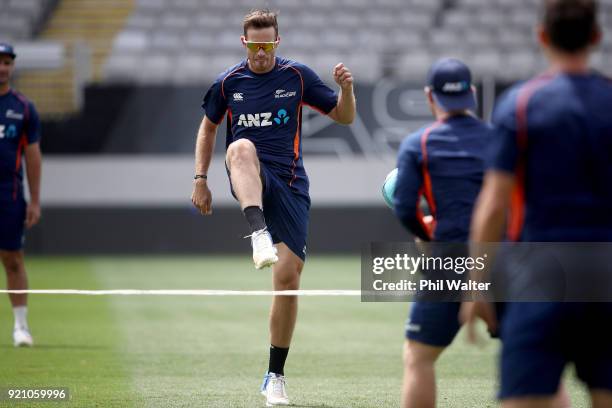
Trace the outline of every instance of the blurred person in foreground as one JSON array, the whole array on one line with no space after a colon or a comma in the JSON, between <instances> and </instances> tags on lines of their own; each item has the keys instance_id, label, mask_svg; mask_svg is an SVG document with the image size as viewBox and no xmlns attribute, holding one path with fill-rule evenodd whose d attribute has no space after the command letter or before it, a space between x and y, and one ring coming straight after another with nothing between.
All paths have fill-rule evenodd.
<instances>
[{"instance_id":1,"label":"blurred person in foreground","mask_svg":"<svg viewBox=\"0 0 612 408\"><path fill-rule=\"evenodd\" d=\"M536 78L513 87L500 98L495 109L493 122L495 128L491 161L473 217L470 240L477 244L502 241L505 225L509 239L526 242L612 242L612 118L612 81L589 69L589 56L602 37L597 21L597 3L593 0L546 0L537 32L540 44L550 63L549 70ZM552 407L564 368L570 362L574 363L577 375L589 388L593 407L612 407L612 332L603 328L612 322L611 303L586 303L524 302L506 303L503 319L499 322L491 303L467 302L462 305L461 318L468 323L468 334L474 339L474 322L477 317L484 319L490 330L499 332L502 342L499 397L503 407Z\"/></svg>"},{"instance_id":2,"label":"blurred person in foreground","mask_svg":"<svg viewBox=\"0 0 612 408\"><path fill-rule=\"evenodd\" d=\"M484 172L486 152L491 135L491 128L475 116L476 100L470 69L462 62L456 59L446 58L438 61L429 69L425 96L436 122L426 126L407 137L401 144L398 159L398 175L394 197L394 210L403 225L419 240L451 243L466 243L474 204L480 190ZM458 317L460 301L450 301L423 299L418 297L412 305L406 327L404 353L404 379L402 393L402 408L436 407L435 363L441 354L452 342L460 328ZM425 218L419 207L422 196L426 199L431 215ZM428 271L427 278L436 279L437 271Z\"/></svg>"}]
</instances>

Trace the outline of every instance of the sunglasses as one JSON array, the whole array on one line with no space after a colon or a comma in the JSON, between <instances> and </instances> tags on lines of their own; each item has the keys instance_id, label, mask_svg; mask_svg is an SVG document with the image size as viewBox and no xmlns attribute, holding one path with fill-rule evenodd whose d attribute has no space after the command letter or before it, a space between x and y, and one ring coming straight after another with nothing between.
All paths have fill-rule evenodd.
<instances>
[{"instance_id":1,"label":"sunglasses","mask_svg":"<svg viewBox=\"0 0 612 408\"><path fill-rule=\"evenodd\" d=\"M245 41L244 43L248 49L254 52L258 52L261 48L264 52L268 53L274 50L278 44L278 41L266 42L261 42Z\"/></svg>"}]
</instances>

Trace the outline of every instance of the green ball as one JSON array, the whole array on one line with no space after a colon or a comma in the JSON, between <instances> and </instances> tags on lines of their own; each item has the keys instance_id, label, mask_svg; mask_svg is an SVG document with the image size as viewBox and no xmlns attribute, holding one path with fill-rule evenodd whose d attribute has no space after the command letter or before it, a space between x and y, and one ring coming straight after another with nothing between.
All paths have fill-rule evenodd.
<instances>
[{"instance_id":1,"label":"green ball","mask_svg":"<svg viewBox=\"0 0 612 408\"><path fill-rule=\"evenodd\" d=\"M398 170L399 169L395 168L387 175L383 184L382 189L382 195L385 202L388 207L392 209L394 208L393 201L394 194L395 192L398 174Z\"/></svg>"}]
</instances>

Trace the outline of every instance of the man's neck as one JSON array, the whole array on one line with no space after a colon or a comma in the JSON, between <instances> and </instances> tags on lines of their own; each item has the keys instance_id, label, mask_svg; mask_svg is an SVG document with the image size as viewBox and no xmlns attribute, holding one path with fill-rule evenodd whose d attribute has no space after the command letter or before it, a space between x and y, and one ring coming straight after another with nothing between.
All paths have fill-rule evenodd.
<instances>
[{"instance_id":1,"label":"man's neck","mask_svg":"<svg viewBox=\"0 0 612 408\"><path fill-rule=\"evenodd\" d=\"M571 74L584 74L590 72L589 63L589 55L586 51L582 53L572 55L555 52L550 53L551 69L555 72L561 72Z\"/></svg>"},{"instance_id":2,"label":"man's neck","mask_svg":"<svg viewBox=\"0 0 612 408\"><path fill-rule=\"evenodd\" d=\"M437 109L435 113L435 117L437 121L445 121L453 117L460 116L465 116L470 115L470 112L467 110L448 112Z\"/></svg>"},{"instance_id":3,"label":"man's neck","mask_svg":"<svg viewBox=\"0 0 612 408\"><path fill-rule=\"evenodd\" d=\"M10 87L8 83L4 84L0 84L0 96L2 96L6 94L10 91Z\"/></svg>"}]
</instances>

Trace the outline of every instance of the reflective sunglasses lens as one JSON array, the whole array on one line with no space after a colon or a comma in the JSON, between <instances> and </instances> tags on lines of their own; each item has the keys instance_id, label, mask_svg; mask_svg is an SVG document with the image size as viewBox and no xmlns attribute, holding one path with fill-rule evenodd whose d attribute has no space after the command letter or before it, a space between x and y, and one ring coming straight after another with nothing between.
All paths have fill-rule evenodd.
<instances>
[{"instance_id":1,"label":"reflective sunglasses lens","mask_svg":"<svg viewBox=\"0 0 612 408\"><path fill-rule=\"evenodd\" d=\"M274 49L275 43L273 42L247 42L246 45L248 49L254 52L258 52L260 48L264 50L264 52L270 52Z\"/></svg>"}]
</instances>

